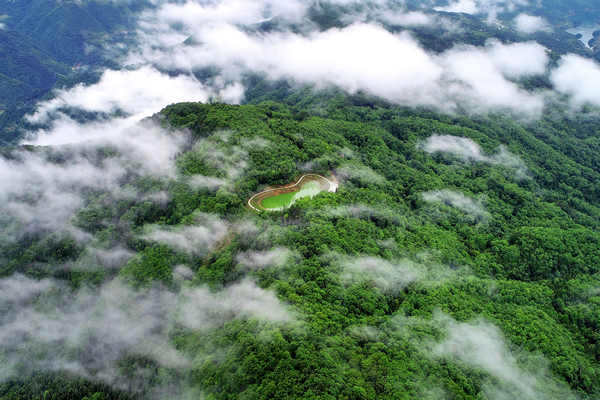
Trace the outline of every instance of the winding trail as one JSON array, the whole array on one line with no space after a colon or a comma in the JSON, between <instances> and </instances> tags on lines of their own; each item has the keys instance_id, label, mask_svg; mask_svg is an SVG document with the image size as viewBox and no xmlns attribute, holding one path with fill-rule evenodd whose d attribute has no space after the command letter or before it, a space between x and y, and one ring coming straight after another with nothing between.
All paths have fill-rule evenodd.
<instances>
[{"instance_id":1,"label":"winding trail","mask_svg":"<svg viewBox=\"0 0 600 400\"><path fill-rule=\"evenodd\" d=\"M254 198L262 194L283 189L284 188L293 188L300 184L303 179L308 176L313 176L318 177L323 179L329 183L329 188L328 186L327 192L334 192L338 189L338 184L318 174L312 174L310 173L302 175L294 185L271 189L265 190L261 192L254 194L248 201L248 206L257 211L261 213L261 210L253 206L251 202Z\"/></svg>"}]
</instances>

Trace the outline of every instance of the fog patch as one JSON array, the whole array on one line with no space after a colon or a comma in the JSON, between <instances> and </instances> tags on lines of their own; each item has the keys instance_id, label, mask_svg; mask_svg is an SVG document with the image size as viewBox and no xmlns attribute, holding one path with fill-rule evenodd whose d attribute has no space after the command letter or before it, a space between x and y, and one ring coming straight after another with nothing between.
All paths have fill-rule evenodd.
<instances>
[{"instance_id":1,"label":"fog patch","mask_svg":"<svg viewBox=\"0 0 600 400\"><path fill-rule=\"evenodd\" d=\"M280 266L284 265L291 255L291 252L287 249L283 247L278 247L274 249L265 251L253 251L251 250L240 253L236 256L235 261L240 264L249 269L259 269L280 267Z\"/></svg>"},{"instance_id":2,"label":"fog patch","mask_svg":"<svg viewBox=\"0 0 600 400\"><path fill-rule=\"evenodd\" d=\"M222 187L227 189L231 189L234 183L240 178L251 161L247 150L261 149L269 145L265 139L257 140L241 140L239 144L230 142L230 134L227 132L220 132L208 138L199 140L188 153L185 154L179 161L180 165L184 165L188 162L199 163L203 166L204 170L202 175L192 175L190 179L190 184L215 189Z\"/></svg>"},{"instance_id":3,"label":"fog patch","mask_svg":"<svg viewBox=\"0 0 600 400\"><path fill-rule=\"evenodd\" d=\"M226 288L219 292L213 293L204 288L186 289L182 290L182 296L185 300L180 313L181 323L191 329L205 331L223 323L233 318L248 318L253 317L265 322L291 322L294 318L273 292L262 289L248 279Z\"/></svg>"},{"instance_id":4,"label":"fog patch","mask_svg":"<svg viewBox=\"0 0 600 400\"><path fill-rule=\"evenodd\" d=\"M27 301L46 292L55 285L54 281L50 279L39 280L32 280L32 279L20 274L15 274L9 279L0 279L0 302L7 303L19 303L23 301Z\"/></svg>"},{"instance_id":5,"label":"fog patch","mask_svg":"<svg viewBox=\"0 0 600 400\"><path fill-rule=\"evenodd\" d=\"M495 399L519 398L526 399L563 398L575 399L577 398L565 385L554 380L548 368L548 363L538 358L535 363L528 363L528 369L523 368L524 363L527 359L531 360L534 356L521 351L513 350L498 327L482 319L471 322L458 322L448 316L439 313L434 316L433 324L445 334L445 339L437 344L429 343L427 352L429 356L435 359L447 359L462 365L480 370L490 375L492 379L485 382L483 391L488 398Z\"/></svg>"},{"instance_id":6,"label":"fog patch","mask_svg":"<svg viewBox=\"0 0 600 400\"><path fill-rule=\"evenodd\" d=\"M141 198L142 201L148 201L157 204L165 205L168 204L171 199L171 195L168 192L164 191L159 191L157 192L151 193L146 195Z\"/></svg>"},{"instance_id":7,"label":"fog patch","mask_svg":"<svg viewBox=\"0 0 600 400\"><path fill-rule=\"evenodd\" d=\"M514 20L515 25L517 30L523 33L529 34L534 33L540 31L549 31L550 27L547 21L542 17L536 16L532 16L524 13L520 13Z\"/></svg>"},{"instance_id":8,"label":"fog patch","mask_svg":"<svg viewBox=\"0 0 600 400\"><path fill-rule=\"evenodd\" d=\"M70 269L93 271L98 269L109 270L117 270L122 268L130 259L134 257L136 253L121 247L110 249L104 249L87 246L84 251L79 257L76 262L71 265Z\"/></svg>"},{"instance_id":9,"label":"fog patch","mask_svg":"<svg viewBox=\"0 0 600 400\"><path fill-rule=\"evenodd\" d=\"M346 285L359 284L367 282L379 288L386 294L396 294L400 292L405 288L425 276L425 271L414 263L406 260L396 262L388 261L380 258L370 257L348 258L343 257L338 261L342 269L341 278L342 282Z\"/></svg>"},{"instance_id":10,"label":"fog patch","mask_svg":"<svg viewBox=\"0 0 600 400\"><path fill-rule=\"evenodd\" d=\"M54 280L47 290L30 297L27 302L17 305L8 300L4 305L10 305L11 309L0 317L0 344L4 357L3 367L0 371L0 380L5 381L14 377L52 371L68 371L84 378L102 381L121 389L127 388L124 377L119 376L117 362L128 355L136 354L151 358L164 368L181 368L189 365L189 361L172 346L163 332L167 324L169 312L175 301L175 295L169 292L154 290L145 293L136 292L116 281L97 289L84 288L74 293ZM38 285L38 281L16 277L3 278L3 283L18 279L21 287L25 289Z\"/></svg>"},{"instance_id":11,"label":"fog patch","mask_svg":"<svg viewBox=\"0 0 600 400\"><path fill-rule=\"evenodd\" d=\"M445 154L459 158L464 162L480 162L493 165L500 165L516 169L517 178L526 178L528 169L522 160L517 156L511 153L503 146L499 146L495 153L491 155L485 154L479 145L469 138L458 137L450 135L439 135L435 134L425 140L418 143L417 147L425 151L430 154L439 153Z\"/></svg>"},{"instance_id":12,"label":"fog patch","mask_svg":"<svg viewBox=\"0 0 600 400\"><path fill-rule=\"evenodd\" d=\"M484 222L489 220L492 216L486 211L485 207L480 200L476 200L461 193L449 190L434 190L422 193L423 199L428 202L441 202L449 206L454 207L473 217L478 221Z\"/></svg>"},{"instance_id":13,"label":"fog patch","mask_svg":"<svg viewBox=\"0 0 600 400\"><path fill-rule=\"evenodd\" d=\"M497 14L503 12L513 12L520 6L526 6L530 4L527 0L457 0L453 1L449 1L447 6L439 7L434 7L435 10L455 13L480 14L487 15L488 20L496 20Z\"/></svg>"},{"instance_id":14,"label":"fog patch","mask_svg":"<svg viewBox=\"0 0 600 400\"><path fill-rule=\"evenodd\" d=\"M202 257L208 254L213 249L215 244L220 240L229 232L226 223L217 217L209 214L197 214L197 225L183 226L176 227L159 225L146 225L144 234L140 236L141 239L168 245L178 250L184 251Z\"/></svg>"},{"instance_id":15,"label":"fog patch","mask_svg":"<svg viewBox=\"0 0 600 400\"><path fill-rule=\"evenodd\" d=\"M336 176L341 180L349 181L363 185L376 184L382 184L386 182L385 178L370 168L366 166L351 164L346 164L336 169Z\"/></svg>"},{"instance_id":16,"label":"fog patch","mask_svg":"<svg viewBox=\"0 0 600 400\"><path fill-rule=\"evenodd\" d=\"M227 184L227 180L214 177L201 175L202 174L191 175L188 181L189 185L195 188L207 188L211 190L216 190L223 186Z\"/></svg>"},{"instance_id":17,"label":"fog patch","mask_svg":"<svg viewBox=\"0 0 600 400\"><path fill-rule=\"evenodd\" d=\"M189 280L193 278L194 276L194 271L184 265L179 264L181 265L176 265L173 269L173 275L175 275L179 277L184 280Z\"/></svg>"},{"instance_id":18,"label":"fog patch","mask_svg":"<svg viewBox=\"0 0 600 400\"><path fill-rule=\"evenodd\" d=\"M134 183L137 178L147 175L165 179L176 177L176 172L173 160L180 148L185 135L173 136L149 124L129 129L126 135L53 148L37 148L32 151L14 149L8 157L0 157L0 167L3 172L0 179L0 234L6 239L17 240L25 235L47 234L61 229L84 242L89 241L88 234L73 226L72 216L85 207L93 194L106 193L109 204L120 199L141 200L163 203L167 200L163 192L147 194L139 192Z\"/></svg>"},{"instance_id":19,"label":"fog patch","mask_svg":"<svg viewBox=\"0 0 600 400\"><path fill-rule=\"evenodd\" d=\"M203 287L187 287L176 293L159 286L144 290L135 290L116 279L96 288L86 287L73 291L60 282L47 279L40 282L17 274L0 280L0 306L4 311L0 317L0 349L3 361L0 370L0 383L16 378L55 371L66 371L85 378L106 383L116 388L135 392L142 391L148 396L153 397L166 388L179 392L185 385L184 373L193 363L192 356L184 354L171 343L170 334L175 326L207 332L234 318L255 318L262 323L284 323L293 321L294 317L272 292L263 290L250 281L244 281L214 293ZM151 361L147 367L123 368L123 362L127 365L127 357L142 357ZM172 382L178 382L179 387L171 387Z\"/></svg>"},{"instance_id":20,"label":"fog patch","mask_svg":"<svg viewBox=\"0 0 600 400\"><path fill-rule=\"evenodd\" d=\"M550 78L554 86L557 91L570 97L571 102L574 107L580 107L586 103L596 106L600 106L600 66L595 62L573 54L569 54L562 57L559 62L559 66L551 72Z\"/></svg>"},{"instance_id":21,"label":"fog patch","mask_svg":"<svg viewBox=\"0 0 600 400\"><path fill-rule=\"evenodd\" d=\"M364 325L362 326L354 326L349 329L349 333L354 337L362 341L368 342L372 342L379 341L380 335L381 332L376 328L368 325Z\"/></svg>"}]
</instances>

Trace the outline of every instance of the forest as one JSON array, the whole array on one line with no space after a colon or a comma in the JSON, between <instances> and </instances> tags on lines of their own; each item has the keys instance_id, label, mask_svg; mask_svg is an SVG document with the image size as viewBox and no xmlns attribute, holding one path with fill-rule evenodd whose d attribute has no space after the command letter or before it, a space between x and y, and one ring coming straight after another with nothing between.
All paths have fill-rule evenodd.
<instances>
[{"instance_id":1,"label":"forest","mask_svg":"<svg viewBox=\"0 0 600 400\"><path fill-rule=\"evenodd\" d=\"M0 399L208 399L477 399L600 399L600 69L598 52L570 30L600 23L598 5L592 1L328 1L25 0L0 2L0 213ZM295 182L308 173L333 179L339 187L296 200L289 208L269 211L248 206L253 194Z\"/></svg>"},{"instance_id":2,"label":"forest","mask_svg":"<svg viewBox=\"0 0 600 400\"><path fill-rule=\"evenodd\" d=\"M598 147L594 137L598 124L595 116L581 114L571 119L554 109L536 123L520 124L502 115L468 118L382 105L363 106L368 97L337 95L325 105L303 108L270 101L252 105L185 103L170 106L141 124L149 131L158 126L180 143L170 177L149 173L146 166L133 164L115 178L126 191L85 186L60 189L81 197L81 208L66 220L30 229L23 218L3 214L2 274L28 288L18 301L4 296L3 307L17 308L49 321L61 309L79 330L78 312L107 313L105 294L123 296L142 305L166 302L158 309L132 308L133 320L170 311L178 316L156 323L151 339L164 353L168 349L187 361L181 363L145 349L146 335L124 354L120 337L108 345L96 336L106 330L90 320L86 326L97 331L70 339L55 331L51 340L6 319L1 322L7 334L26 334L33 349L5 348L2 358L15 370L32 371L26 379L15 375L0 387L3 398L118 398L155 397L164 390L202 394L211 399L240 398L498 398L500 392L515 398L596 398L599 393L598 342L600 258L598 223ZM104 174L125 154L113 146L7 148L2 155L6 162L28 169L40 161L62 170L92 165ZM247 198L267 185L285 184L306 171L338 176L339 191L302 199L285 211L257 213L246 206ZM78 363L85 379L64 373L45 374L42 360L31 364L29 357L38 352L56 364ZM115 347L106 357L120 367L112 369L94 359L104 347ZM11 198L10 208L50 198L38 195L27 199ZM18 226L25 233L17 242L9 236ZM80 306L64 309L66 295ZM87 351L92 359L79 361L78 353ZM188 299L197 299L197 309L189 310ZM101 386L106 373L112 389ZM90 304L90 292L101 298Z\"/></svg>"}]
</instances>

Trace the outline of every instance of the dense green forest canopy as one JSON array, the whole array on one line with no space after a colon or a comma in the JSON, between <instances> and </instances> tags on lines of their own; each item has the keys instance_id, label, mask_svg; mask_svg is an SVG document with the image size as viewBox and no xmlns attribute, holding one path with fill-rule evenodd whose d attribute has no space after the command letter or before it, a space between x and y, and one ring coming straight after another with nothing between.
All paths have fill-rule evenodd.
<instances>
[{"instance_id":1,"label":"dense green forest canopy","mask_svg":"<svg viewBox=\"0 0 600 400\"><path fill-rule=\"evenodd\" d=\"M180 316L155 323L160 332L132 340L135 347L124 349L122 338L110 336L119 352L103 356L99 352L100 316L85 323L91 332L65 344L62 331L55 331L51 342L15 324L8 313L2 323L8 334L28 334L31 346L50 345L43 353L54 363L79 362L78 371L93 380L110 373L114 393L93 384L73 382L73 393L100 397L155 396L167 386L178 393L200 391L210 398L280 398L316 396L322 398L495 398L499 391L520 398L592 398L598 396L598 284L600 264L597 181L597 150L590 141L599 124L595 117L580 115L568 121L554 110L537 123L521 125L501 115L475 119L390 107L353 105L357 99L341 95L317 112L268 101L255 106L187 103L170 106L144 124L136 135L158 135L156 140L179 143L171 174L155 174L142 158L127 160L124 147L90 145L6 150L3 163L34 173L36 163L54 165L47 174L89 167L124 186L121 192L72 177L57 187L46 187L26 204L64 212L65 220L27 222L19 207L25 199L8 195L2 239L4 284L28 288L18 301L4 296L3 305L22 308L48 324L59 310L75 330L80 329L79 312L107 313L105 295L124 296L134 320L157 319L162 311ZM333 170L340 179L339 191L301 200L284 212L256 213L246 206L248 196L265 185L286 183L308 170L323 173ZM35 375L44 371L43 361L30 363L30 350L6 347L3 356L12 370L23 368L33 374L25 380L14 374L0 389L6 398L41 396L40 387L64 397L59 381L71 381L69 375ZM178 362L144 350L144 340L151 340L162 352L170 350L187 360ZM82 200L73 208L57 203L67 194ZM141 304L163 303L164 310L151 312L130 302ZM254 305L236 309L237 296ZM88 352L93 361L78 360L81 351ZM126 171L113 171L114 161L124 164ZM66 295L78 308L65 310ZM153 133L156 124L171 133ZM199 297L191 314L188 302Z\"/></svg>"},{"instance_id":2,"label":"dense green forest canopy","mask_svg":"<svg viewBox=\"0 0 600 400\"><path fill-rule=\"evenodd\" d=\"M2 143L16 143L27 133L31 144L0 148L0 399L126 399L149 398L260 399L599 399L600 393L600 105L595 88L600 76L594 52L566 30L583 22L581 16L598 11L591 1L495 2L475 1L472 12L458 12L465 2L291 2L248 2L247 14L227 12L230 2L60 1L29 0L0 2L0 48L8 61L0 65ZM282 211L257 212L248 206L249 197L265 188L294 182L307 173L336 176L339 188L301 199ZM381 51L382 43L401 55ZM338 58L354 62L339 68Z\"/></svg>"}]
</instances>

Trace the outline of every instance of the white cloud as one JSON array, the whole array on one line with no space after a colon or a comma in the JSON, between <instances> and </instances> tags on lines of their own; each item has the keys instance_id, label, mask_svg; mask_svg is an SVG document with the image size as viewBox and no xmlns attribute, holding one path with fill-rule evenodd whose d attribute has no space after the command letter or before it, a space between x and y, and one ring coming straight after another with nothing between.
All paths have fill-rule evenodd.
<instances>
[{"instance_id":1,"label":"white cloud","mask_svg":"<svg viewBox=\"0 0 600 400\"><path fill-rule=\"evenodd\" d=\"M442 202L448 205L456 208L476 218L480 221L490 219L490 214L485 210L485 206L479 200L475 200L462 194L462 193L449 190L435 190L422 193L424 200L430 202Z\"/></svg>"},{"instance_id":2,"label":"white cloud","mask_svg":"<svg viewBox=\"0 0 600 400\"><path fill-rule=\"evenodd\" d=\"M481 319L470 323L458 322L447 316L440 314L436 314L433 321L446 335L445 340L433 346L429 351L429 355L434 358L446 358L464 365L477 368L492 376L497 382L484 380L484 393L489 398L499 400L514 398L527 399L563 398L568 399L576 399L566 386L550 378L550 373L547 368L547 363L539 359L534 364L534 370L526 370L520 367L517 353L511 350L500 330L494 325Z\"/></svg>"},{"instance_id":3,"label":"white cloud","mask_svg":"<svg viewBox=\"0 0 600 400\"><path fill-rule=\"evenodd\" d=\"M528 5L528 0L458 0L456 1L449 1L448 6L439 7L435 7L434 10L458 13L477 14L486 14L490 20L495 20L498 13L506 11L512 12L520 6Z\"/></svg>"},{"instance_id":4,"label":"white cloud","mask_svg":"<svg viewBox=\"0 0 600 400\"><path fill-rule=\"evenodd\" d=\"M105 382L117 388L144 391L147 396L155 398L156 392L146 392L163 378L170 382L169 374L174 370L184 370L190 366L192 360L171 343L170 332L174 326L184 326L191 329L207 332L234 318L254 318L263 323L283 323L295 320L284 304L279 301L273 292L263 290L250 281L243 281L215 293L204 287L187 287L177 294L159 286L137 292L117 279L96 288L84 288L74 291L54 280L37 281L20 275L0 279L0 306L3 310L0 320L0 350L3 362L0 368L0 382L41 372L56 371L68 371L76 375ZM160 376L146 375L140 370L134 379L124 376L118 365L119 360L129 355L141 355L155 361L163 370Z\"/></svg>"},{"instance_id":5,"label":"white cloud","mask_svg":"<svg viewBox=\"0 0 600 400\"><path fill-rule=\"evenodd\" d=\"M419 11L401 12L390 12L391 10L387 12L382 12L379 17L382 20L390 24L408 27L430 26L434 24L435 20L432 16L425 13Z\"/></svg>"},{"instance_id":6,"label":"white cloud","mask_svg":"<svg viewBox=\"0 0 600 400\"><path fill-rule=\"evenodd\" d=\"M279 247L274 249L266 251L247 251L240 253L236 256L236 262L241 264L247 268L252 269L258 269L279 267L283 265L291 255L291 253L287 248Z\"/></svg>"},{"instance_id":7,"label":"white cloud","mask_svg":"<svg viewBox=\"0 0 600 400\"><path fill-rule=\"evenodd\" d=\"M544 73L547 59L543 47L532 43L507 46L493 42L483 50L471 46L452 50L435 57L425 52L408 33L393 34L374 24L356 23L341 29L334 28L321 32L316 31L303 35L279 32L256 34L229 22L227 18L204 24L192 24L186 16L176 17L184 12L172 4L170 18L186 27L182 30L196 38L198 45L160 47L154 38L170 32L168 26L148 22L146 26L145 44L139 52L131 56L131 63L151 61L166 68L177 68L188 71L211 66L217 66L221 74L215 81L220 83L240 81L242 73L248 70L267 74L272 79L289 78L301 83L323 85L334 84L350 92L363 90L400 104L435 106L450 112L461 105L474 112L485 112L497 108L522 113L538 113L543 105L541 97L528 94L508 79L517 79L524 75ZM381 19L406 25L420 25L432 22L427 14L417 12L391 11L387 13L376 9L374 13Z\"/></svg>"},{"instance_id":8,"label":"white cloud","mask_svg":"<svg viewBox=\"0 0 600 400\"><path fill-rule=\"evenodd\" d=\"M369 282L378 287L384 292L393 294L399 292L412 283L424 277L424 271L409 261L393 262L378 258L372 257L365 257L363 258L348 259L342 261L343 272L341 276L343 281L347 284Z\"/></svg>"},{"instance_id":9,"label":"white cloud","mask_svg":"<svg viewBox=\"0 0 600 400\"><path fill-rule=\"evenodd\" d=\"M141 236L142 239L169 245L177 249L192 253L198 256L204 256L212 250L215 244L225 236L228 232L225 222L215 216L208 214L198 214L196 217L198 225L174 227L157 225L149 225L145 227L146 233Z\"/></svg>"},{"instance_id":10,"label":"white cloud","mask_svg":"<svg viewBox=\"0 0 600 400\"><path fill-rule=\"evenodd\" d=\"M510 110L528 115L538 114L544 106L543 98L520 89L518 85L506 79L507 77L514 79L528 75L540 74L545 71L547 59L544 49L541 45L534 43L504 45L491 41L485 49L471 48L450 50L442 55L440 60L449 75L450 83L448 91L456 98L464 97L462 103L471 105L470 112L481 113L491 109L502 110Z\"/></svg>"},{"instance_id":11,"label":"white cloud","mask_svg":"<svg viewBox=\"0 0 600 400\"><path fill-rule=\"evenodd\" d=\"M572 101L575 106L580 106L587 103L600 107L600 66L595 62L591 60L585 59L579 56L570 54L562 57L557 68L551 72L550 78L556 90L561 93L570 96Z\"/></svg>"},{"instance_id":12,"label":"white cloud","mask_svg":"<svg viewBox=\"0 0 600 400\"><path fill-rule=\"evenodd\" d=\"M237 78L241 72L247 69L266 73L275 79L285 77L305 83L332 83L350 91L365 89L387 98L394 98L414 96L425 99L433 93L423 93L426 84L436 81L441 75L441 68L407 35L396 36L379 27L366 24L356 24L344 29L333 29L323 32L314 32L307 37L293 34L277 34L262 36L253 36L232 25L221 24L215 27L206 27L199 34L203 45L198 47L186 46L169 53L150 51L141 56L168 67L177 67L189 70L195 68L217 65L223 69L226 77Z\"/></svg>"},{"instance_id":13,"label":"white cloud","mask_svg":"<svg viewBox=\"0 0 600 400\"><path fill-rule=\"evenodd\" d=\"M461 13L476 14L480 12L478 6L474 0L459 0L457 1L451 2L447 5L449 6L439 7L434 8L438 11L441 11L457 13Z\"/></svg>"},{"instance_id":14,"label":"white cloud","mask_svg":"<svg viewBox=\"0 0 600 400\"><path fill-rule=\"evenodd\" d=\"M386 182L385 178L370 168L366 166L350 164L345 164L336 170L336 176L342 180L351 181L357 182L365 185L372 184L382 184Z\"/></svg>"},{"instance_id":15,"label":"white cloud","mask_svg":"<svg viewBox=\"0 0 600 400\"><path fill-rule=\"evenodd\" d=\"M533 114L538 113L543 105L542 98L525 92L508 79L517 79L524 75L544 73L546 58L542 46L531 44L502 45L496 42L483 49L468 47L452 50L437 56L430 55L407 33L393 34L374 24L356 23L344 28L300 34L285 32L252 33L248 26L279 14L299 22L309 6L304 2L223 0L209 3L193 1L174 3L158 1L157 6L142 13L139 32L140 46L131 52L125 62L130 67L118 71L106 70L98 83L87 86L80 85L57 93L54 99L41 103L35 114L29 117L31 122L51 122L51 128L38 132L37 144L69 143L107 135L117 135L143 118L151 115L169 104L184 101L206 101L211 98L236 103L242 100L244 92L242 77L247 70L262 73L273 79L289 78L297 82L324 86L334 84L350 92L363 90L399 104L433 106L448 112L461 108L474 113L483 113L499 108L504 111ZM379 5L372 5L372 11L377 19L405 26L420 26L438 23L438 19L421 12ZM110 114L118 111L124 115L91 124L79 124L60 113L61 108L78 108L88 112ZM216 67L217 75L202 84L190 72L205 67ZM187 75L169 76L158 69L188 71ZM476 3L479 8L489 6L489 1ZM190 36L194 38L191 44L181 45Z\"/></svg>"},{"instance_id":16,"label":"white cloud","mask_svg":"<svg viewBox=\"0 0 600 400\"><path fill-rule=\"evenodd\" d=\"M34 151L14 150L14 159L0 158L0 167L3 172L0 176L0 234L5 237L19 237L28 233L51 232L65 226L70 217L85 206L87 194L93 191L100 191L109 195L107 199L135 199L143 197L134 187L124 185L136 175L149 174L159 178L175 177L174 157L180 150L184 135L173 136L150 124L128 129L125 135L47 149L38 148Z\"/></svg>"},{"instance_id":17,"label":"white cloud","mask_svg":"<svg viewBox=\"0 0 600 400\"><path fill-rule=\"evenodd\" d=\"M80 84L69 90L59 92L54 99L41 104L34 115L28 119L32 122L43 122L49 112L54 111L62 107L75 107L87 111L110 113L120 110L135 116L138 120L151 115L167 104L186 101L206 101L209 94L197 80L183 75L172 78L150 67L143 67L136 70L106 70L98 83L87 86Z\"/></svg>"},{"instance_id":18,"label":"white cloud","mask_svg":"<svg viewBox=\"0 0 600 400\"><path fill-rule=\"evenodd\" d=\"M545 48L536 42L517 43L504 45L498 41L493 41L489 41L486 45L489 55L495 66L503 75L509 78L517 79L525 76L545 74L548 60Z\"/></svg>"},{"instance_id":19,"label":"white cloud","mask_svg":"<svg viewBox=\"0 0 600 400\"><path fill-rule=\"evenodd\" d=\"M54 99L41 103L34 114L27 118L31 123L50 123L50 128L39 131L27 142L40 145L71 143L98 138L123 135L125 130L144 118L150 116L169 104L188 101L207 101L210 96L220 96L224 100L239 100L239 87L224 86L222 93L205 87L193 77L182 75L173 78L161 73L151 67L143 67L136 70L105 71L98 83L88 86L78 85L71 89L59 91ZM86 124L79 123L67 117L59 111L63 108L76 108L84 111L110 114L119 111L126 115Z\"/></svg>"},{"instance_id":20,"label":"white cloud","mask_svg":"<svg viewBox=\"0 0 600 400\"><path fill-rule=\"evenodd\" d=\"M189 1L178 3L170 3L166 1L160 1L161 5L157 10L146 13L142 18L147 21L158 21L165 25L176 23L183 23L188 26L194 26L223 22L234 25L239 24L247 25L266 20L278 15L282 14L289 19L303 15L308 6L307 2L295 0L221 0L207 2Z\"/></svg>"},{"instance_id":21,"label":"white cloud","mask_svg":"<svg viewBox=\"0 0 600 400\"><path fill-rule=\"evenodd\" d=\"M438 152L461 158L463 162L481 162L494 165L503 165L509 167L514 168L518 177L525 178L528 170L523 161L517 156L511 153L503 146L499 146L495 154L491 155L486 155L482 150L480 146L471 139L447 135L432 135L424 141L417 144L417 147L431 154Z\"/></svg>"},{"instance_id":22,"label":"white cloud","mask_svg":"<svg viewBox=\"0 0 600 400\"><path fill-rule=\"evenodd\" d=\"M530 33L534 33L539 31L550 30L549 25L546 20L542 17L536 16L532 16L524 13L520 13L514 20L515 25L518 31L529 34Z\"/></svg>"}]
</instances>

